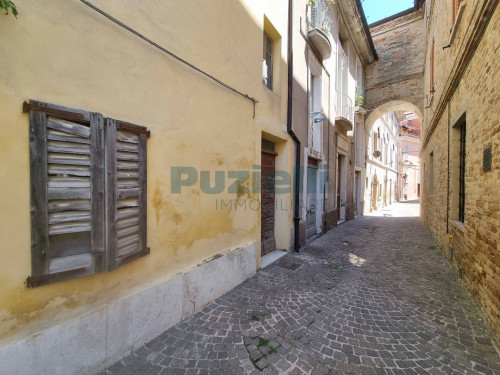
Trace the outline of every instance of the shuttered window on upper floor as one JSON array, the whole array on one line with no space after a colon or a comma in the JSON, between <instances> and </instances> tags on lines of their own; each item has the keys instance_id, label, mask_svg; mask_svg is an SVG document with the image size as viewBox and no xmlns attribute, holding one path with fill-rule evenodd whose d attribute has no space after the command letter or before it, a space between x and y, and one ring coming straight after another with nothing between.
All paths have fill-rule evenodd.
<instances>
[{"instance_id":1,"label":"shuttered window on upper floor","mask_svg":"<svg viewBox=\"0 0 500 375\"><path fill-rule=\"evenodd\" d=\"M101 114L67 108L34 101L30 101L24 108L30 117L31 232L32 273L25 284L32 287L111 270L149 252L146 245L146 158L147 132L145 128L104 118Z\"/></svg>"},{"instance_id":2,"label":"shuttered window on upper floor","mask_svg":"<svg viewBox=\"0 0 500 375\"><path fill-rule=\"evenodd\" d=\"M433 93L435 92L434 81L434 74L435 54L435 41L433 38L430 54L430 92Z\"/></svg>"},{"instance_id":3,"label":"shuttered window on upper floor","mask_svg":"<svg viewBox=\"0 0 500 375\"><path fill-rule=\"evenodd\" d=\"M457 18L459 8L462 1L463 0L451 0L452 2L452 28Z\"/></svg>"}]
</instances>

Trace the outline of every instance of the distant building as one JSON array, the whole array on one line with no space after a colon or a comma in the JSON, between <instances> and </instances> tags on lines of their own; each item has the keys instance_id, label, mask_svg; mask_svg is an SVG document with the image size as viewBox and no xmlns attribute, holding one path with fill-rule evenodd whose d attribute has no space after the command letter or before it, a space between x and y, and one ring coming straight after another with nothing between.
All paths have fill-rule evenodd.
<instances>
[{"instance_id":1,"label":"distant building","mask_svg":"<svg viewBox=\"0 0 500 375\"><path fill-rule=\"evenodd\" d=\"M398 134L399 122L396 112L390 112L383 115L375 121L368 136L368 142L366 162L366 179L365 200L364 212L368 213L389 205L393 203L397 200L398 188L398 157L399 153L398 144Z\"/></svg>"},{"instance_id":2,"label":"distant building","mask_svg":"<svg viewBox=\"0 0 500 375\"><path fill-rule=\"evenodd\" d=\"M399 134L399 146L400 150L399 173L400 177L399 196L399 200L410 200L419 199L421 194L420 179L420 159L419 155L420 151L420 143L421 122L419 118L412 113L405 112L406 120L400 121Z\"/></svg>"}]
</instances>

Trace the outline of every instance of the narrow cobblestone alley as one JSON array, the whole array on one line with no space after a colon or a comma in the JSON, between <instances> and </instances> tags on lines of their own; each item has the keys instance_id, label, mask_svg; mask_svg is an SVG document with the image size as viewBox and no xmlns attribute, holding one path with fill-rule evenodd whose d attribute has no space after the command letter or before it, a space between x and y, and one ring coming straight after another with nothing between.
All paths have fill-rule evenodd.
<instances>
[{"instance_id":1,"label":"narrow cobblestone alley","mask_svg":"<svg viewBox=\"0 0 500 375\"><path fill-rule=\"evenodd\" d=\"M490 334L481 314L454 274L435 242L417 217L419 205L415 202L396 204L374 216L359 217L332 230L303 249L300 254L291 254L248 280L180 324L161 334L155 339L107 369L102 374L406 374L500 374L500 361Z\"/></svg>"}]
</instances>

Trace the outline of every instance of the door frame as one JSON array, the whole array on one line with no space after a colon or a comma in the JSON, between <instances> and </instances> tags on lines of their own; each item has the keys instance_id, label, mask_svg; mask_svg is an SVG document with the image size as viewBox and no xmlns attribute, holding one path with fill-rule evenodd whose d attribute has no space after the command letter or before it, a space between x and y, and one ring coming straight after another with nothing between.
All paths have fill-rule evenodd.
<instances>
[{"instance_id":1,"label":"door frame","mask_svg":"<svg viewBox=\"0 0 500 375\"><path fill-rule=\"evenodd\" d=\"M338 220L345 220L346 216L346 207L347 181L347 154L344 153L337 150L336 167L336 189L335 187L336 197L335 201L337 208L337 214ZM338 198L340 194L340 204L338 204Z\"/></svg>"}]
</instances>

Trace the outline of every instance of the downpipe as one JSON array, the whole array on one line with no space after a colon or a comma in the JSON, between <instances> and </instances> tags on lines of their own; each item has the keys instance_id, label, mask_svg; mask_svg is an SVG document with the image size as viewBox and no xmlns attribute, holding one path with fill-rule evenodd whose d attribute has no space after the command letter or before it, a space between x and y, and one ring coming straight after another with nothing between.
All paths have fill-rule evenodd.
<instances>
[{"instance_id":1,"label":"downpipe","mask_svg":"<svg viewBox=\"0 0 500 375\"><path fill-rule=\"evenodd\" d=\"M292 122L293 108L293 35L293 0L289 0L288 7L288 89L287 114L287 132L291 137L295 144L295 158L294 205L294 251L299 253L300 245L300 235L299 231L300 217L300 188L300 172L301 160L300 156L301 152L301 143L293 130Z\"/></svg>"}]
</instances>

